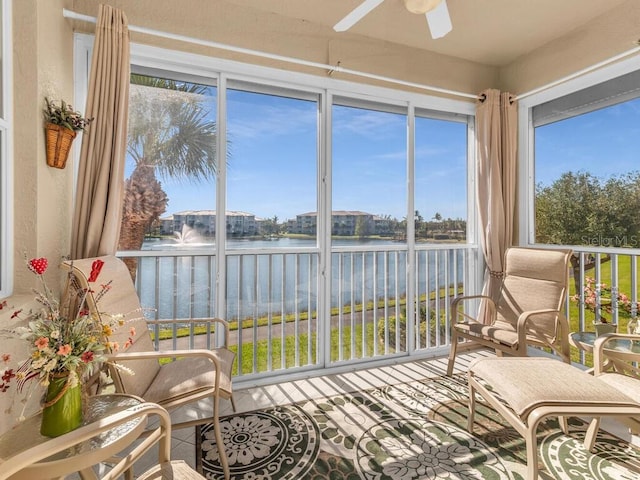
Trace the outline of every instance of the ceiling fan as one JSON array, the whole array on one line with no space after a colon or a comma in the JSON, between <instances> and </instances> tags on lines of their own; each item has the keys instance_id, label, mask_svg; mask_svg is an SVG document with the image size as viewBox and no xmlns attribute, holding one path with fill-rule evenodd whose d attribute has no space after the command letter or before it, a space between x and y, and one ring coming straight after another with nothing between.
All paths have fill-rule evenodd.
<instances>
[{"instance_id":1,"label":"ceiling fan","mask_svg":"<svg viewBox=\"0 0 640 480\"><path fill-rule=\"evenodd\" d=\"M452 25L447 6L446 0L403 0L407 10L412 13L426 15L427 22L431 33L432 38L436 39L444 36L452 30ZM339 32L346 31L385 0L364 0L361 4L341 20L333 27L335 31Z\"/></svg>"}]
</instances>

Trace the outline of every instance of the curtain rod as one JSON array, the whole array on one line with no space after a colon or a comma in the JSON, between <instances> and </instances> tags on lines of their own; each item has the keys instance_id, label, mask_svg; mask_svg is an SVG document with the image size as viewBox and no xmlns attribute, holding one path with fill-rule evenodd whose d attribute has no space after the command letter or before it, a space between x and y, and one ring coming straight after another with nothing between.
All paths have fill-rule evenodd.
<instances>
[{"instance_id":1,"label":"curtain rod","mask_svg":"<svg viewBox=\"0 0 640 480\"><path fill-rule=\"evenodd\" d=\"M338 72L420 89L444 94L478 100L478 95L472 94L400 80L389 77L343 68L339 64L335 66L259 51L186 36L132 25L128 25L129 30L134 32L215 48L294 64L327 70L331 74L334 72ZM81 14L67 9L63 9L63 16L70 19L93 23L97 22L96 17Z\"/></svg>"}]
</instances>

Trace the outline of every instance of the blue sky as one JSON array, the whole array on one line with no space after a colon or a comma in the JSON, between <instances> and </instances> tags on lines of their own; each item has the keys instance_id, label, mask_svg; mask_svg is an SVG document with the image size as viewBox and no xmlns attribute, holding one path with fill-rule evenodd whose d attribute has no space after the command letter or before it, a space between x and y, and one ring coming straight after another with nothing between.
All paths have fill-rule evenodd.
<instances>
[{"instance_id":1,"label":"blue sky","mask_svg":"<svg viewBox=\"0 0 640 480\"><path fill-rule=\"evenodd\" d=\"M541 127L537 127L535 144L536 166L536 182L548 186L563 173L569 171L583 171L605 179L612 176L640 170L640 98L622 104L616 105Z\"/></svg>"},{"instance_id":2,"label":"blue sky","mask_svg":"<svg viewBox=\"0 0 640 480\"><path fill-rule=\"evenodd\" d=\"M228 130L231 144L228 162L227 210L245 211L263 218L278 217L279 221L295 218L296 214L316 211L317 145L317 108L314 102L233 90L228 91ZM333 210L357 210L403 219L406 215L407 177L406 154L406 117L399 114L339 106L333 107ZM538 128L536 132L536 183L550 184L566 171L586 171L603 178L639 169L640 135L640 99ZM426 221L438 213L444 218L466 218L466 125L459 123L422 118L417 118L416 123L415 207ZM170 199L166 215L183 210L215 209L215 185L212 181L201 185L180 183L162 178L163 187ZM212 96L210 110L215 113L215 100Z\"/></svg>"},{"instance_id":3,"label":"blue sky","mask_svg":"<svg viewBox=\"0 0 640 480\"><path fill-rule=\"evenodd\" d=\"M317 105L313 102L230 90L228 97L228 129L230 141L230 154L228 160L227 210L247 211L263 218L277 216L280 221L293 218L298 214L317 210ZM406 216L407 178L406 153L406 117L398 114L339 106L333 108L333 210L358 210L380 215L389 215L400 220ZM416 148L416 208L426 220L439 213L445 218L466 218L466 125L457 123L420 118L417 123ZM163 187L170 199L167 214L189 209L198 210L215 208L215 186L211 183L199 185L187 185L162 179ZM210 107L215 110L213 100Z\"/></svg>"}]
</instances>

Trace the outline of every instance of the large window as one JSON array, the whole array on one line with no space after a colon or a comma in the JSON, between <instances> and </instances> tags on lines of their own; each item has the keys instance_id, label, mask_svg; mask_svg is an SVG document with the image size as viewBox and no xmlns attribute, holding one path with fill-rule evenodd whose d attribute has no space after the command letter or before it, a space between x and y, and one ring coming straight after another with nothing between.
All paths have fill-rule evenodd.
<instances>
[{"instance_id":1,"label":"large window","mask_svg":"<svg viewBox=\"0 0 640 480\"><path fill-rule=\"evenodd\" d=\"M318 96L277 89L262 89L255 85L238 84L238 88L227 89L227 126L229 150L227 173L227 248L241 248L315 246L316 234L315 221L317 217Z\"/></svg>"},{"instance_id":2,"label":"large window","mask_svg":"<svg viewBox=\"0 0 640 480\"><path fill-rule=\"evenodd\" d=\"M216 134L216 87L193 82L177 81L171 78L134 74L131 78L124 206L119 248L123 250L157 250L213 244L216 234L216 173L218 169Z\"/></svg>"},{"instance_id":3,"label":"large window","mask_svg":"<svg viewBox=\"0 0 640 480\"><path fill-rule=\"evenodd\" d=\"M382 106L337 99L338 104L333 106L332 171L332 207L331 232L335 243L350 244L363 241L380 242L405 241L407 202L407 120L406 111L396 111L389 106Z\"/></svg>"},{"instance_id":4,"label":"large window","mask_svg":"<svg viewBox=\"0 0 640 480\"><path fill-rule=\"evenodd\" d=\"M11 280L13 260L11 213L12 206L11 185L12 181L11 170L10 130L11 124L11 91L10 87L11 69L11 2L7 0L0 0L0 133L0 298L5 297L11 294L12 284Z\"/></svg>"},{"instance_id":5,"label":"large window","mask_svg":"<svg viewBox=\"0 0 640 480\"><path fill-rule=\"evenodd\" d=\"M415 236L417 242L435 243L464 241L467 237L467 186L468 116L455 117L450 115L445 119L432 112L418 111L415 122Z\"/></svg>"},{"instance_id":6,"label":"large window","mask_svg":"<svg viewBox=\"0 0 640 480\"><path fill-rule=\"evenodd\" d=\"M442 346L447 342L446 329L440 323L451 285L463 285L469 252L477 249L467 234L469 175L472 104L237 63L147 47L132 45L132 69L125 205L119 252L134 272L141 302L156 319L218 317L231 321L231 344L237 347L237 375L261 375L265 372L390 355L403 355L421 348Z\"/></svg>"},{"instance_id":7,"label":"large window","mask_svg":"<svg viewBox=\"0 0 640 480\"><path fill-rule=\"evenodd\" d=\"M640 247L640 218L637 213L640 209L640 164L637 159L640 148L640 72L633 72L536 106L532 109L535 141L535 241L539 243L609 247Z\"/></svg>"}]
</instances>

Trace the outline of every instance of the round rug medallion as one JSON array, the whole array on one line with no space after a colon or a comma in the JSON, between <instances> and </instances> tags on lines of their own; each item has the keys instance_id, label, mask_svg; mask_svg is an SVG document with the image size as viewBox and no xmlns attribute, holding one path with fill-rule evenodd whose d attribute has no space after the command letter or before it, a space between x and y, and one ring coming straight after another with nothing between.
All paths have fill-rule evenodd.
<instances>
[{"instance_id":1,"label":"round rug medallion","mask_svg":"<svg viewBox=\"0 0 640 480\"><path fill-rule=\"evenodd\" d=\"M319 447L317 427L310 417L301 409L293 405L226 417L220 422L223 441L228 459L232 479L272 479L294 480L306 474L316 459ZM222 474L219 453L212 424L202 427L202 463L206 478L221 478Z\"/></svg>"},{"instance_id":2,"label":"round rug medallion","mask_svg":"<svg viewBox=\"0 0 640 480\"><path fill-rule=\"evenodd\" d=\"M368 430L361 438L358 447L356 465L362 478L373 480L401 480L486 479L513 479L509 468L494 454L488 446L463 430L443 423L417 419L395 419L381 422Z\"/></svg>"},{"instance_id":3,"label":"round rug medallion","mask_svg":"<svg viewBox=\"0 0 640 480\"><path fill-rule=\"evenodd\" d=\"M556 433L546 436L540 443L540 449L543 461L548 471L557 478L572 479L629 480L637 480L640 476L640 453L627 443L601 430L598 434L594 453L588 452L582 443L584 433L573 436L567 436L560 433Z\"/></svg>"}]
</instances>

